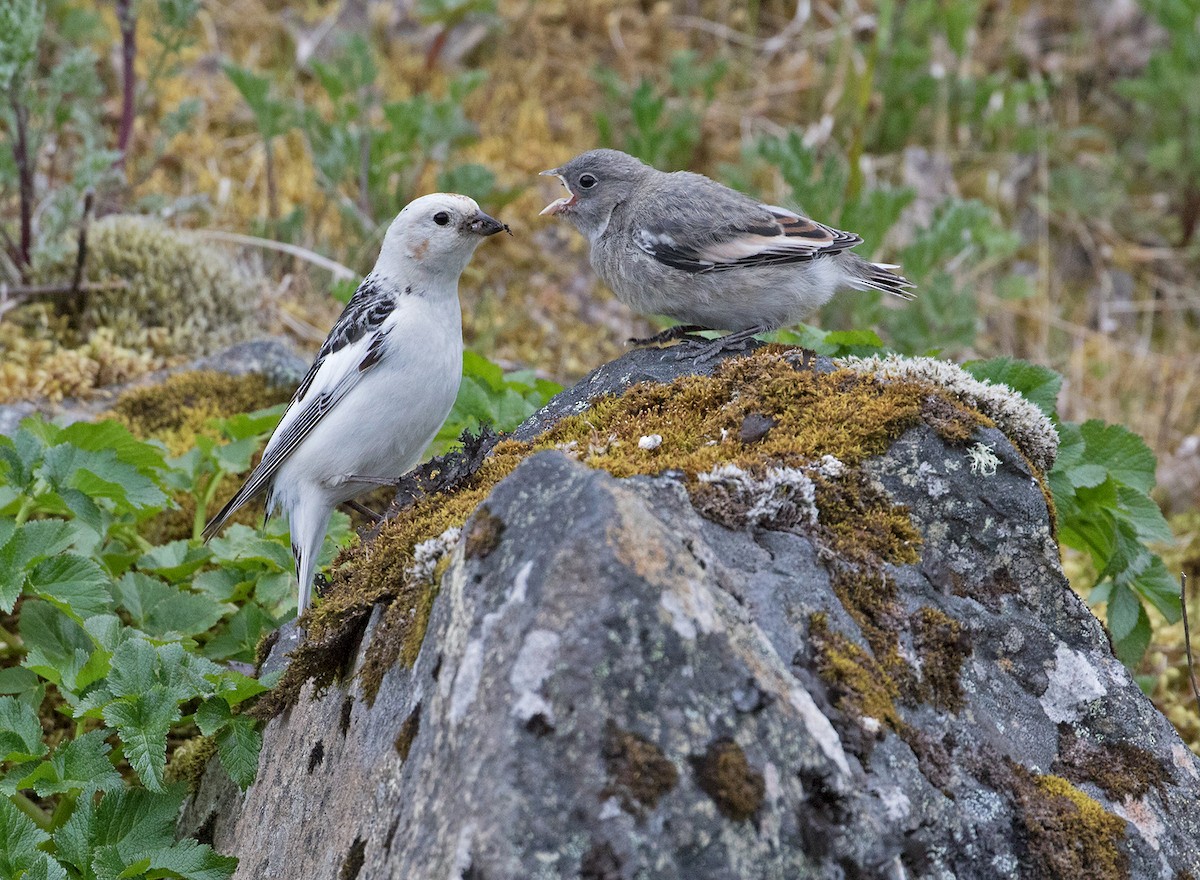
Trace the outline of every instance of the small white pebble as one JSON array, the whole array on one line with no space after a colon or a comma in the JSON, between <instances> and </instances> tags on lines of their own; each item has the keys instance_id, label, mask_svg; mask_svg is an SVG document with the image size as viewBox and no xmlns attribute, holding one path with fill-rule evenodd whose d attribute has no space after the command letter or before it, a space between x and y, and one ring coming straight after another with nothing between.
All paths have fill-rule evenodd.
<instances>
[{"instance_id":1,"label":"small white pebble","mask_svg":"<svg viewBox=\"0 0 1200 880\"><path fill-rule=\"evenodd\" d=\"M657 449L662 443L663 439L661 435L655 434L641 436L638 442L639 449L650 450Z\"/></svg>"}]
</instances>

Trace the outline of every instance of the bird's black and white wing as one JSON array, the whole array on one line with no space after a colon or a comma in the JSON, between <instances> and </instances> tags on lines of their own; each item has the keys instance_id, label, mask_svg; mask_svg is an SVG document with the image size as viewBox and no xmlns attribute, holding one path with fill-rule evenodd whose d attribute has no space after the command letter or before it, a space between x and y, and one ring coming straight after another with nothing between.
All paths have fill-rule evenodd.
<instances>
[{"instance_id":1,"label":"bird's black and white wing","mask_svg":"<svg viewBox=\"0 0 1200 880\"><path fill-rule=\"evenodd\" d=\"M839 253L860 243L862 239L856 234L835 229L783 208L764 204L755 206L753 212L738 211L735 218L723 218L718 214L699 227L695 224L677 226L665 224L641 223L632 232L634 244L644 252L665 265L694 274L727 271L740 268L807 262L822 256Z\"/></svg>"},{"instance_id":2,"label":"bird's black and white wing","mask_svg":"<svg viewBox=\"0 0 1200 880\"><path fill-rule=\"evenodd\" d=\"M374 276L368 276L358 288L323 344L316 359L302 380L264 451L261 461L235 495L207 524L203 533L204 541L210 540L239 508L269 487L276 472L315 427L380 359L391 327L386 321L394 312L398 290Z\"/></svg>"}]
</instances>

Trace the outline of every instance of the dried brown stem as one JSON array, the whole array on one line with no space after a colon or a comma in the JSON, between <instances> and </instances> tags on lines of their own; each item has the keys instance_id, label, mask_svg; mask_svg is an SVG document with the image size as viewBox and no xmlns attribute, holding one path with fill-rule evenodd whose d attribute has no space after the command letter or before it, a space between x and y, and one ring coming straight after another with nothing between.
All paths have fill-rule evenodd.
<instances>
[{"instance_id":1,"label":"dried brown stem","mask_svg":"<svg viewBox=\"0 0 1200 880\"><path fill-rule=\"evenodd\" d=\"M87 255L87 240L90 221L94 203L94 190L90 188L85 192L83 210L79 232L76 261L70 291L72 295L79 293L82 281Z\"/></svg>"},{"instance_id":2,"label":"dried brown stem","mask_svg":"<svg viewBox=\"0 0 1200 880\"><path fill-rule=\"evenodd\" d=\"M116 4L118 20L121 36L122 76L122 103L117 145L120 156L117 161L118 166L124 166L133 131L136 107L136 74L135 70L136 48L136 19L132 0L117 0Z\"/></svg>"},{"instance_id":3,"label":"dried brown stem","mask_svg":"<svg viewBox=\"0 0 1200 880\"><path fill-rule=\"evenodd\" d=\"M1197 681L1195 670L1191 644L1187 602L1187 573L1181 573L1181 588L1180 597L1184 630L1184 642L1189 679L1198 710L1200 710L1200 686Z\"/></svg>"},{"instance_id":4,"label":"dried brown stem","mask_svg":"<svg viewBox=\"0 0 1200 880\"><path fill-rule=\"evenodd\" d=\"M28 108L19 100L15 86L10 93L10 102L14 115L15 137L12 144L13 154L18 173L20 224L20 239L17 252L12 256L24 282L27 278L30 265L32 246L32 220L34 196L34 172L32 158L29 153L28 136Z\"/></svg>"}]
</instances>

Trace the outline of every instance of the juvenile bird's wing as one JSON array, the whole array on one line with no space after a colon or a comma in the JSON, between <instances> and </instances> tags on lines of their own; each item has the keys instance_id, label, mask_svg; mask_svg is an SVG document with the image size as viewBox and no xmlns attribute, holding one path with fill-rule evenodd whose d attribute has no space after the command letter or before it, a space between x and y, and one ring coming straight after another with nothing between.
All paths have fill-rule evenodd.
<instances>
[{"instance_id":1,"label":"juvenile bird's wing","mask_svg":"<svg viewBox=\"0 0 1200 880\"><path fill-rule=\"evenodd\" d=\"M846 250L863 241L857 234L838 230L781 207L763 204L700 175L680 173L661 176L657 185L648 188L638 210L633 213L632 239L637 247L663 264L692 273L720 272L739 268L804 262Z\"/></svg>"},{"instance_id":2,"label":"juvenile bird's wing","mask_svg":"<svg viewBox=\"0 0 1200 880\"><path fill-rule=\"evenodd\" d=\"M237 493L205 527L203 534L205 542L214 536L233 513L269 486L278 469L329 412L380 359L387 336L394 325L386 323L395 308L397 291L373 276L368 276L354 294L323 344L315 361L301 382L280 422L267 445L260 462Z\"/></svg>"}]
</instances>

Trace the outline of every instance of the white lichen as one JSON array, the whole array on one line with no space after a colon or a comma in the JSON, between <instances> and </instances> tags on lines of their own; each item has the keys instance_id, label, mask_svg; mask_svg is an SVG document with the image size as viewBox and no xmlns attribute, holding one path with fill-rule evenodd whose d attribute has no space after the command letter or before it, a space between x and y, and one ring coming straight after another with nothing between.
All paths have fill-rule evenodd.
<instances>
[{"instance_id":1,"label":"white lichen","mask_svg":"<svg viewBox=\"0 0 1200 880\"><path fill-rule=\"evenodd\" d=\"M654 450L658 448L662 445L663 439L661 435L657 434L651 434L640 437L638 444L639 448L645 450Z\"/></svg>"},{"instance_id":2,"label":"white lichen","mask_svg":"<svg viewBox=\"0 0 1200 880\"><path fill-rule=\"evenodd\" d=\"M459 539L461 532L460 527L452 526L436 537L424 541L416 545L413 550L414 563L406 569L406 574L418 582L432 582L435 570L442 558L453 550Z\"/></svg>"},{"instance_id":3,"label":"white lichen","mask_svg":"<svg viewBox=\"0 0 1200 880\"><path fill-rule=\"evenodd\" d=\"M709 485L729 509L744 509L744 521L749 524L779 526L801 524L816 525L818 512L815 501L815 486L804 470L788 467L769 467L761 478L731 463L716 465L710 471L696 475L699 481Z\"/></svg>"},{"instance_id":4,"label":"white lichen","mask_svg":"<svg viewBox=\"0 0 1200 880\"><path fill-rule=\"evenodd\" d=\"M908 358L893 354L885 357L875 356L869 358L849 357L833 360L836 366L876 377L881 380L912 380L925 382L943 387L968 405L990 418L1021 450L1034 465L1044 473L1052 467L1058 450L1059 436L1050 419L1035 405L1007 386L976 379L956 364L931 358Z\"/></svg>"},{"instance_id":5,"label":"white lichen","mask_svg":"<svg viewBox=\"0 0 1200 880\"><path fill-rule=\"evenodd\" d=\"M982 442L978 442L967 450L972 474L986 477L994 475L997 471L1000 460L994 453L994 444L986 444Z\"/></svg>"}]
</instances>

